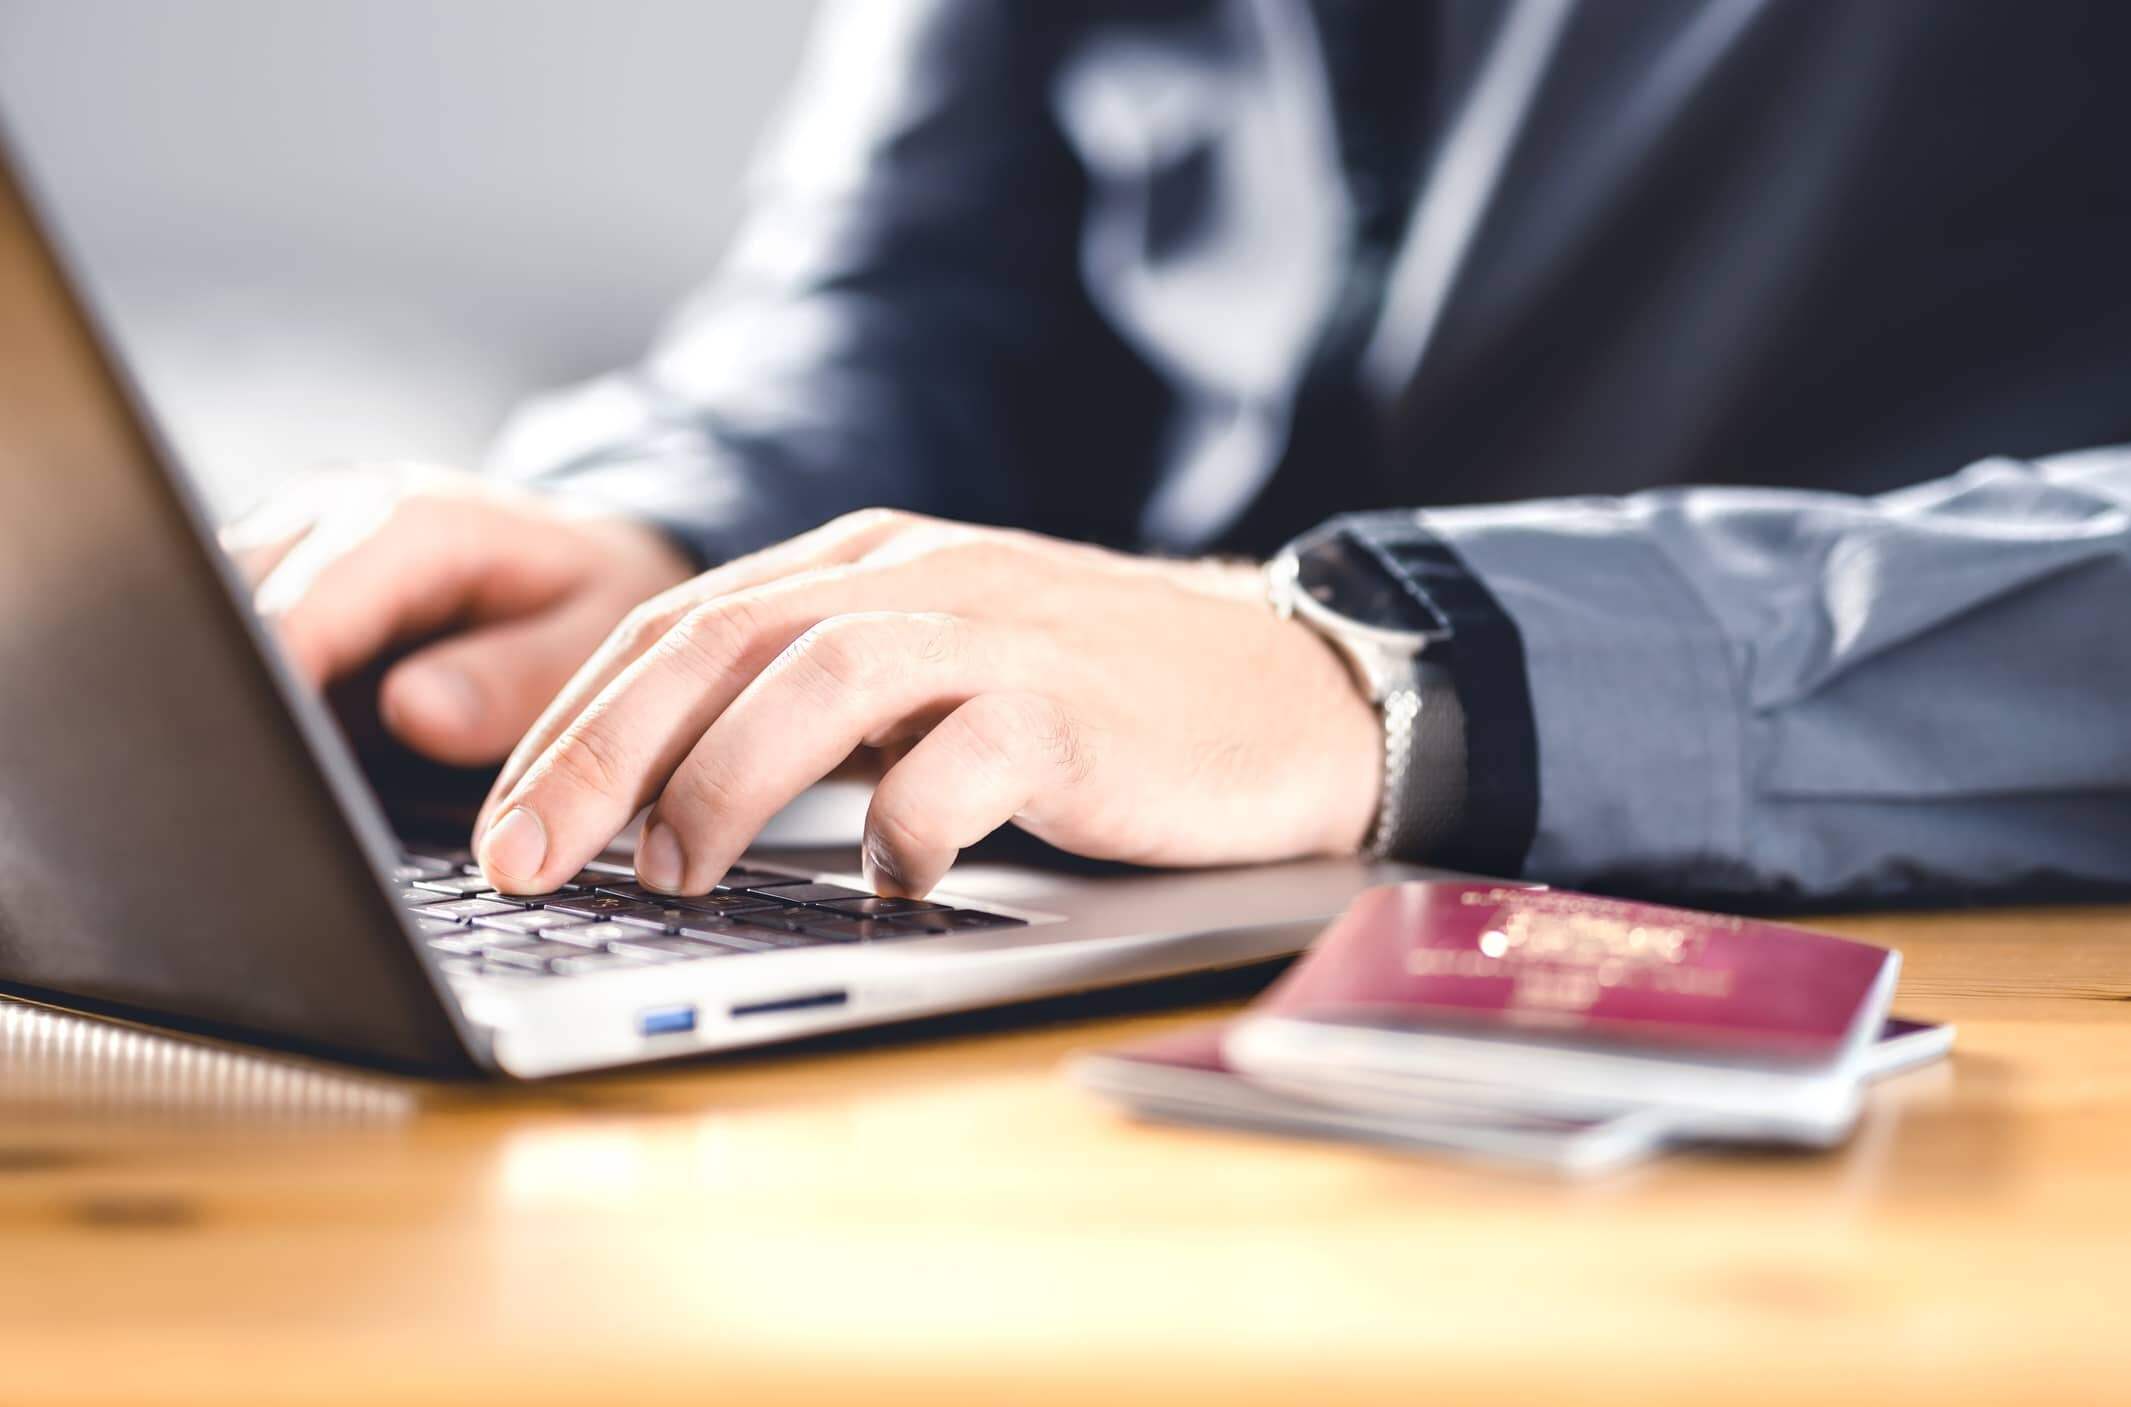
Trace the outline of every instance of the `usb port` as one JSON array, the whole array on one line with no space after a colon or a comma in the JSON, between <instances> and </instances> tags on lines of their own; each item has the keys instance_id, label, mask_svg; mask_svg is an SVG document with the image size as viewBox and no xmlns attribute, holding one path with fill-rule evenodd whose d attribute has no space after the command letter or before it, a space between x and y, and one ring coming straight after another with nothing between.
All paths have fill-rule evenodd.
<instances>
[{"instance_id":1,"label":"usb port","mask_svg":"<svg viewBox=\"0 0 2131 1407\"><path fill-rule=\"evenodd\" d=\"M697 1008L693 1005L654 1008L644 1011L639 1018L639 1027L641 1035L650 1036L690 1032L697 1027Z\"/></svg>"}]
</instances>

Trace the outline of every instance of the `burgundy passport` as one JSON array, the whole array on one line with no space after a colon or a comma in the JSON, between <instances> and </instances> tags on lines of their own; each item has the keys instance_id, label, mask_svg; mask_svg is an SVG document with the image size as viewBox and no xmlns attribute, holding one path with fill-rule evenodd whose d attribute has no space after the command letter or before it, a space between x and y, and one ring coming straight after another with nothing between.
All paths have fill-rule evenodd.
<instances>
[{"instance_id":1,"label":"burgundy passport","mask_svg":"<svg viewBox=\"0 0 2131 1407\"><path fill-rule=\"evenodd\" d=\"M1209 1023L1166 1033L1121 1049L1101 1052L1099 1058L1148 1066L1223 1075L1235 1074L1223 1051L1226 1023ZM1951 1026L1890 1015L1883 1023L1868 1059L1867 1078L1878 1079L1942 1057L1951 1046Z\"/></svg>"},{"instance_id":2,"label":"burgundy passport","mask_svg":"<svg viewBox=\"0 0 2131 1407\"><path fill-rule=\"evenodd\" d=\"M1785 925L1563 891L1474 883L1415 883L1368 890L1331 926L1295 968L1252 1010L1254 1015L1504 1036L1705 1059L1813 1067L1835 1061L1877 1027L1883 1009L1869 1009L1899 957L1889 950Z\"/></svg>"},{"instance_id":3,"label":"burgundy passport","mask_svg":"<svg viewBox=\"0 0 2131 1407\"><path fill-rule=\"evenodd\" d=\"M1414 883L1366 891L1225 1037L1222 1055L1241 1073L1286 1093L1378 1110L1435 1107L1452 1098L1543 1116L1596 1119L1639 1109L1662 1111L1679 1136L1833 1143L1854 1124L1871 1046L1892 996L1900 955L1889 950L1775 923L1561 891L1488 883Z\"/></svg>"},{"instance_id":4,"label":"burgundy passport","mask_svg":"<svg viewBox=\"0 0 2131 1407\"><path fill-rule=\"evenodd\" d=\"M1072 1075L1086 1088L1141 1118L1487 1157L1572 1174L1605 1171L1650 1156L1675 1139L1670 1119L1639 1113L1581 1122L1538 1120L1485 1106L1449 1104L1424 1112L1409 1104L1396 1112L1363 1110L1282 1093L1235 1074L1224 1054L1226 1022L1169 1032L1126 1048L1082 1054L1071 1063ZM1868 1076L1875 1081L1943 1057L1951 1045L1951 1027L1889 1016L1869 1051Z\"/></svg>"}]
</instances>

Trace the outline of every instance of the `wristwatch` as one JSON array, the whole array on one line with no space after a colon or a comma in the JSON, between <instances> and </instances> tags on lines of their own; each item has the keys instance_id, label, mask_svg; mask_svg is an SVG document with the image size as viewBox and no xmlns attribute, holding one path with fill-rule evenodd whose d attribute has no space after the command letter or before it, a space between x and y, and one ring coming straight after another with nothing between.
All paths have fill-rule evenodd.
<instances>
[{"instance_id":1,"label":"wristwatch","mask_svg":"<svg viewBox=\"0 0 2131 1407\"><path fill-rule=\"evenodd\" d=\"M1383 720L1383 775L1378 812L1364 844L1378 857L1406 860L1423 859L1453 832L1463 808L1466 781L1462 716L1447 667L1427 655L1449 641L1450 626L1430 605L1403 585L1388 563L1351 529L1336 520L1294 540L1266 567L1268 599L1276 613L1311 627L1340 653Z\"/></svg>"}]
</instances>

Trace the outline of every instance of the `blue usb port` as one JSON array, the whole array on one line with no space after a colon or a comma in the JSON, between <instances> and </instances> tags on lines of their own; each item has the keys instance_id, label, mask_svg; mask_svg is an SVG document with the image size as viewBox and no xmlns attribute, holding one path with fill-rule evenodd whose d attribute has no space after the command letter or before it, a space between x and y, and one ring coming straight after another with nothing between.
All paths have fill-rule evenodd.
<instances>
[{"instance_id":1,"label":"blue usb port","mask_svg":"<svg viewBox=\"0 0 2131 1407\"><path fill-rule=\"evenodd\" d=\"M639 1018L640 1033L646 1037L694 1031L697 1025L697 1008L692 1005L654 1008L644 1011Z\"/></svg>"}]
</instances>

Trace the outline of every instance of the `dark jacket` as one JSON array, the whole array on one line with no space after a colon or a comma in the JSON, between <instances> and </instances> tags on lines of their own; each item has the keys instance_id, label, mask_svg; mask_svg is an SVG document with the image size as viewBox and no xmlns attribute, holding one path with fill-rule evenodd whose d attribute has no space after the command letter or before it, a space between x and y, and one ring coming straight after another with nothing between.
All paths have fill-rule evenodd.
<instances>
[{"instance_id":1,"label":"dark jacket","mask_svg":"<svg viewBox=\"0 0 2131 1407\"><path fill-rule=\"evenodd\" d=\"M1735 483L1875 494L1978 461L2131 439L2131 6L2003 0L1319 0L1027 5L999 0L858 0L829 14L728 264L640 367L528 409L503 442L505 467L665 520L706 558L726 557L864 505L889 504L1162 550L1265 550L1329 514ZM2012 463L1931 501L1711 494L1370 519L1436 540L1519 644L1520 677L1489 692L1473 723L1480 813L1514 818L1483 850L1494 868L1833 895L2131 873L2131 733L2095 701L2131 685L2131 644L2087 639L2093 610L2124 610L2126 465L2048 484ZM2015 738L2019 713L2073 710L2100 731ZM2068 680L2044 649L2084 649L2090 669ZM1994 692L1945 698L1947 668Z\"/></svg>"}]
</instances>

